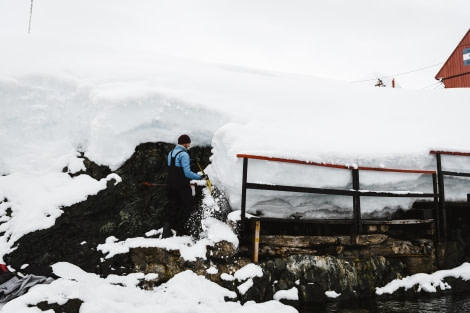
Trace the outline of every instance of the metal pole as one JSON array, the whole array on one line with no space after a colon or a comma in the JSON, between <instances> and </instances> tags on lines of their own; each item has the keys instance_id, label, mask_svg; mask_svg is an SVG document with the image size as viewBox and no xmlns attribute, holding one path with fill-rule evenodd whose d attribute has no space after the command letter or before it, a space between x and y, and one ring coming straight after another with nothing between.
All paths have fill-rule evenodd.
<instances>
[{"instance_id":1,"label":"metal pole","mask_svg":"<svg viewBox=\"0 0 470 313\"><path fill-rule=\"evenodd\" d=\"M436 233L437 241L439 241L440 240L439 235L440 228L439 207L439 200L438 187L437 176L436 174L432 174L433 188L434 198L433 217L435 221Z\"/></svg>"},{"instance_id":2,"label":"metal pole","mask_svg":"<svg viewBox=\"0 0 470 313\"><path fill-rule=\"evenodd\" d=\"M437 175L438 180L439 200L439 210L438 214L439 222L439 229L438 231L439 241L445 240L447 230L446 219L445 196L444 177L442 169L441 154L436 152Z\"/></svg>"},{"instance_id":3,"label":"metal pole","mask_svg":"<svg viewBox=\"0 0 470 313\"><path fill-rule=\"evenodd\" d=\"M241 219L244 223L246 216L246 192L247 174L248 164L248 160L247 158L243 158L243 169L242 186L241 205Z\"/></svg>"},{"instance_id":4,"label":"metal pole","mask_svg":"<svg viewBox=\"0 0 470 313\"><path fill-rule=\"evenodd\" d=\"M353 188L356 192L356 193L353 197L353 225L351 242L353 243L357 243L358 241L359 235L362 231L361 213L359 189L360 189L359 182L359 170L357 169L353 169L352 172L352 182Z\"/></svg>"}]
</instances>

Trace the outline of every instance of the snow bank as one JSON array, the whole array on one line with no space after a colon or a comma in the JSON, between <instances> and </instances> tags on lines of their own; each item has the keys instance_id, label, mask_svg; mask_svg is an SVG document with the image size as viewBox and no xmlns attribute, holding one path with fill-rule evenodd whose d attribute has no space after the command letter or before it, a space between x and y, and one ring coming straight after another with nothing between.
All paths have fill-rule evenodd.
<instances>
[{"instance_id":1,"label":"snow bank","mask_svg":"<svg viewBox=\"0 0 470 313\"><path fill-rule=\"evenodd\" d=\"M48 285L40 285L36 286L23 296L7 303L2 309L2 313L16 312L38 312L37 308L28 306L45 300L49 303L63 304L72 299L79 299L83 301L79 312L85 313L104 312L123 312L127 313L142 312L220 312L246 313L251 312L265 313L274 312L298 312L293 308L276 301L257 304L252 302L242 305L237 302L225 301L225 298L232 299L236 297L235 293L205 279L190 271L185 271L174 276L171 280L152 291L147 291L135 287L144 278L144 274L132 274L120 277L114 275L107 278L101 278L94 274L87 273L75 266L68 263L58 263L53 266L54 274L63 277Z\"/></svg>"},{"instance_id":2,"label":"snow bank","mask_svg":"<svg viewBox=\"0 0 470 313\"><path fill-rule=\"evenodd\" d=\"M242 161L235 156L240 153L337 164L412 169L436 169L434 157L428 153L432 149L470 151L463 134L469 132L465 117L467 108L462 99L469 96L469 90L440 90L424 92L391 89L355 88L351 86L331 85L326 82L311 85L308 91L302 89L302 83L292 88L292 99L283 99L279 95L270 101L263 114L244 124L237 123L227 124L216 132L212 140L213 152L212 163L207 170L216 184L224 187L234 208L240 208ZM303 166L250 160L248 172L250 182L257 182L318 187L326 186L346 188L351 184L350 172L333 169L316 169ZM379 174L367 173L370 177L361 177L361 189L396 190L391 184L408 180L401 190L413 190L424 181L417 175ZM462 162L449 157L444 162L446 167L453 167L455 162ZM269 199L256 197L248 207ZM470 161L468 157L461 165L469 168ZM416 191L431 192L430 178L427 189ZM316 203L320 204L332 201L328 198ZM271 94L281 93L275 87ZM461 199L467 198L464 193L457 196ZM457 195L450 192L449 197L453 198ZM410 203L401 203L406 209ZM377 208L377 202L369 206ZM337 206L345 206L340 201ZM368 212L367 206L363 212Z\"/></svg>"},{"instance_id":3,"label":"snow bank","mask_svg":"<svg viewBox=\"0 0 470 313\"><path fill-rule=\"evenodd\" d=\"M248 264L236 271L232 278L244 283L237 286L237 288L240 294L244 295L254 284L253 277L263 277L263 272L261 267L255 264ZM225 276L221 279L227 280L231 279Z\"/></svg>"},{"instance_id":4,"label":"snow bank","mask_svg":"<svg viewBox=\"0 0 470 313\"><path fill-rule=\"evenodd\" d=\"M30 232L51 227L62 213L61 207L69 206L85 200L90 195L94 195L106 188L108 181L113 180L116 184L122 180L117 174L111 174L98 181L87 175L81 175L71 178L67 173L23 173L19 172L0 178L0 213L1 219L0 230L3 234L0 238L0 249L1 253L0 260L3 259L3 255L9 253L15 241Z\"/></svg>"},{"instance_id":5,"label":"snow bank","mask_svg":"<svg viewBox=\"0 0 470 313\"><path fill-rule=\"evenodd\" d=\"M297 287L292 287L291 289L287 290L280 290L276 292L273 296L273 299L279 301L284 299L285 300L290 300L297 301L299 300L298 291Z\"/></svg>"},{"instance_id":6,"label":"snow bank","mask_svg":"<svg viewBox=\"0 0 470 313\"><path fill-rule=\"evenodd\" d=\"M15 227L28 229L15 232L14 238L27 231L50 226L60 213L59 206L77 202L93 191L77 192L68 203L55 200L62 191L52 186L62 185L56 180L68 180L61 170L68 165L71 172L79 169L78 152L82 152L93 161L116 169L132 154L137 144L149 141L175 142L180 133L189 133L195 145L213 145L211 163L206 170L214 184L226 193L234 210L240 209L242 162L236 154L245 153L321 162L380 167L435 169L435 159L428 153L431 148L470 151L468 140L467 105L462 99L469 98L470 91L466 89L422 91L366 87L312 77L258 71L200 63L159 55L148 55L123 64L108 72L76 68L67 72L43 69L41 73L8 73L0 78L0 173L9 175L0 177L0 185L9 187L0 189L0 200L9 199L0 207L10 207L13 212L27 212L33 208L22 198L30 192L43 199L43 205L35 206L33 216L46 216L44 226L41 218ZM248 196L248 209L254 212L260 210L276 216L294 213L303 213L315 218L330 217L333 211L345 218L351 214L352 201L347 197L316 196L299 194L250 192ZM249 161L249 181L319 187L351 188L350 174L346 171L255 161ZM403 190L431 192L431 180L420 176L361 174L361 188L371 190ZM360 202L364 213L399 207L408 208L414 199L408 198L397 199L369 198ZM470 186L468 179L452 179L447 183L447 200L465 199ZM470 168L470 160L460 161L446 157L444 167ZM75 179L75 185L89 177ZM0 227L11 228L11 223L4 223ZM27 42L33 49L37 43L33 41Z\"/></svg>"},{"instance_id":7,"label":"snow bank","mask_svg":"<svg viewBox=\"0 0 470 313\"><path fill-rule=\"evenodd\" d=\"M162 248L168 250L178 250L182 258L188 261L196 261L198 258L206 260L207 246L212 246L216 243L224 240L231 243L236 247L238 247L239 242L237 237L227 224L221 222L213 218L202 219L203 232L200 235L200 239L196 241L190 236L177 236L163 239L151 238L129 238L121 242L113 236L106 239L105 243L98 245L97 249L107 256L105 258L111 258L117 254L128 253L130 248L145 247L153 247ZM161 235L162 229L148 232L148 235Z\"/></svg>"},{"instance_id":8,"label":"snow bank","mask_svg":"<svg viewBox=\"0 0 470 313\"><path fill-rule=\"evenodd\" d=\"M402 288L406 290L411 288L416 287L418 292L423 291L433 293L438 290L444 290L453 288L443 280L448 277L457 278L467 281L470 280L470 263L463 263L461 266L451 269L437 271L431 274L420 273L400 279L395 280L389 283L385 287L376 288L376 295L391 294Z\"/></svg>"},{"instance_id":9,"label":"snow bank","mask_svg":"<svg viewBox=\"0 0 470 313\"><path fill-rule=\"evenodd\" d=\"M90 81L67 75L33 74L20 77L0 77L0 142L4 147L0 156L0 173L5 174L21 171L42 170L61 170L78 151L85 152L86 156L99 164L105 164L116 170L134 151L135 146L142 142L153 141L174 142L182 132L189 132L196 144L209 144L213 133L226 119L217 113L201 107L191 99L183 100L174 96L172 92L163 93L155 88L153 84L138 80L134 81Z\"/></svg>"}]
</instances>

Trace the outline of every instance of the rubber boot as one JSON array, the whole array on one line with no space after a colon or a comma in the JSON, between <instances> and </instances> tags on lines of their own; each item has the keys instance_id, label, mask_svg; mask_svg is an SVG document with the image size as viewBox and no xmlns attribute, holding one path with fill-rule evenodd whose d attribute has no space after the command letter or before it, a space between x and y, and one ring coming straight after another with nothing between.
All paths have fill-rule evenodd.
<instances>
[{"instance_id":1,"label":"rubber boot","mask_svg":"<svg viewBox=\"0 0 470 313\"><path fill-rule=\"evenodd\" d=\"M172 237L171 225L169 223L165 223L163 229L162 233L162 237L160 238L164 239L162 238L167 238Z\"/></svg>"}]
</instances>

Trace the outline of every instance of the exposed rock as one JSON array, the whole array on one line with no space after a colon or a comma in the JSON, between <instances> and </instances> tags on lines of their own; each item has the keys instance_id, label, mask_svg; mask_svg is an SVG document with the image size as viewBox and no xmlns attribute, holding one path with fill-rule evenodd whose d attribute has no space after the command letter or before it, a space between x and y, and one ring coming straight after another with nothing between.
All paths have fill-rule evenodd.
<instances>
[{"instance_id":1,"label":"exposed rock","mask_svg":"<svg viewBox=\"0 0 470 313\"><path fill-rule=\"evenodd\" d=\"M239 287L246 281L230 280L221 279L223 273L231 275L244 266L251 263L250 259L238 256L232 257L224 262L220 259L200 259L192 262L184 261L177 251L168 251L158 248L137 248L131 250L130 254L135 266L135 271L158 274L154 281L145 281L145 287L150 288L168 280L176 274L189 269L237 293L240 301L244 302L253 300L258 302L272 300L275 293L280 290L287 290L293 287L297 288L299 295L299 302L303 303L314 302L323 302L328 300L325 292L334 291L340 295L338 300L346 300L370 297L374 296L376 286L380 287L394 279L403 277L406 273L406 266L399 259L388 259L384 257L372 257L364 259L350 261L331 256L295 255L284 258L275 258L259 264L263 271L263 277L253 277L253 286L244 294ZM207 270L212 267L216 269L216 274Z\"/></svg>"},{"instance_id":2,"label":"exposed rock","mask_svg":"<svg viewBox=\"0 0 470 313\"><path fill-rule=\"evenodd\" d=\"M130 255L134 265L134 271L138 272L157 274L156 278L150 281L146 281L146 287L149 288L160 284L167 281L175 275L190 268L199 275L205 271L204 260L201 259L194 262L187 262L183 259L181 257L178 251L169 251L159 248L135 248L130 250Z\"/></svg>"},{"instance_id":3,"label":"exposed rock","mask_svg":"<svg viewBox=\"0 0 470 313\"><path fill-rule=\"evenodd\" d=\"M184 261L177 251L168 251L158 248L137 248L131 250L131 257L135 266L135 271L147 273L155 273L159 275L153 282L146 282L146 287L151 288L169 279L176 274L189 269L237 293L240 301L244 302L253 300L258 302L271 300L277 291L290 289L294 287L298 289L300 303L321 302L330 300L325 293L329 291L334 291L339 295L338 300L347 300L374 297L376 287L381 287L393 280L408 275L407 265L397 258L387 258L382 256L348 259L327 255L318 255L298 254L280 258L272 258L258 264L263 270L263 276L253 278L253 286L244 294L238 289L245 281L230 280L226 281L221 278L223 273L231 275L244 266L252 262L251 259L234 254L218 258L213 254L205 260L200 259L193 262ZM210 267L216 268L216 273L207 273ZM224 242L223 246L230 245Z\"/></svg>"},{"instance_id":4,"label":"exposed rock","mask_svg":"<svg viewBox=\"0 0 470 313\"><path fill-rule=\"evenodd\" d=\"M56 303L49 304L47 301L41 302L36 305L40 310L45 311L52 310L56 313L64 313L62 312L71 313L79 313L81 305L84 302L79 299L70 299L64 304L60 305Z\"/></svg>"},{"instance_id":5,"label":"exposed rock","mask_svg":"<svg viewBox=\"0 0 470 313\"><path fill-rule=\"evenodd\" d=\"M16 243L17 249L5 257L6 263L18 269L24 264L39 264L50 265L60 261L65 261L77 265L86 271L100 274L105 276L111 273L121 274L130 272L133 266L128 255L119 255L109 260L101 262L102 254L96 250L97 245L103 243L107 237L112 236L122 239L133 237L144 236L149 230L161 228L163 224L164 210L167 204L165 186L145 186L144 182L163 184L166 182L166 160L167 154L175 145L165 143L147 143L137 146L133 155L115 172L122 178L122 182L118 184L109 184L107 189L100 191L96 196L91 196L85 201L63 209L64 213L57 219L53 227L28 234L23 237ZM106 167L97 165L85 158L84 162L87 166L85 173L97 179L102 178L112 172ZM190 153L193 160L200 159L201 166L207 166L210 153L210 147L193 147ZM200 189L195 198L195 203L199 202L201 198ZM197 172L198 166L192 164L192 169Z\"/></svg>"},{"instance_id":6,"label":"exposed rock","mask_svg":"<svg viewBox=\"0 0 470 313\"><path fill-rule=\"evenodd\" d=\"M231 243L224 240L216 243L212 246L208 246L207 249L207 256L210 260L225 261L231 260L234 258L238 251L238 247L236 247Z\"/></svg>"},{"instance_id":7,"label":"exposed rock","mask_svg":"<svg viewBox=\"0 0 470 313\"><path fill-rule=\"evenodd\" d=\"M382 286L386 283L403 275L405 271L403 264L398 260L390 260L383 257L373 257L361 260L349 261L330 256L294 255L284 259L278 259L264 263L263 268L267 275L255 283L259 292L263 290L266 298L272 297L276 291L289 289L295 287L299 290L299 302L323 302L329 299L324 292L333 291L340 294L339 300L363 298L372 296L375 292L375 287ZM245 297L247 301L256 295L250 292Z\"/></svg>"},{"instance_id":8,"label":"exposed rock","mask_svg":"<svg viewBox=\"0 0 470 313\"><path fill-rule=\"evenodd\" d=\"M248 281L234 279L233 275L246 265L252 263L251 259L238 254L228 259L199 259L193 262L184 261L177 251L167 251L157 248L139 248L131 250L132 259L136 265L135 270L146 273L158 273L156 280L144 282L144 288L151 288L169 279L174 275L185 270L190 270L236 293L237 297L236 301L246 302L251 301L261 302L272 300L276 292L296 288L298 295L298 301L287 300L283 301L291 305L298 306L310 303L318 303L336 301L346 301L376 298L376 288L381 287L392 281L409 275L409 266L404 258L376 256L349 259L327 255L296 254L280 258L273 257L258 264L263 272L262 277L254 277L250 278L252 286L245 292L243 287ZM453 289L439 290L434 294L425 293L416 286L406 290L402 288L391 295L385 294L378 297L382 299L395 299L425 297L434 297L446 294L470 291L470 282L452 278L444 279L452 285ZM229 274L233 279L224 280L222 274ZM330 298L327 294L328 292L335 293L338 297Z\"/></svg>"},{"instance_id":9,"label":"exposed rock","mask_svg":"<svg viewBox=\"0 0 470 313\"><path fill-rule=\"evenodd\" d=\"M168 250L161 248L134 248L130 249L130 257L133 263L135 272L142 272L146 274L157 274L155 279L144 282L146 288L151 288L169 280L175 275L186 270L190 270L199 275L205 276L212 281L221 282L220 278L220 274L228 271L233 272L239 269L242 263L244 265L252 262L247 259L243 262L239 262L239 258L235 263L235 255L237 251L236 247L232 244L226 241L222 241L211 246L207 246L207 254L205 259L199 258L195 261L187 261L182 258L178 250ZM212 267L217 268L218 275L207 270ZM233 263L237 265L228 265Z\"/></svg>"}]
</instances>

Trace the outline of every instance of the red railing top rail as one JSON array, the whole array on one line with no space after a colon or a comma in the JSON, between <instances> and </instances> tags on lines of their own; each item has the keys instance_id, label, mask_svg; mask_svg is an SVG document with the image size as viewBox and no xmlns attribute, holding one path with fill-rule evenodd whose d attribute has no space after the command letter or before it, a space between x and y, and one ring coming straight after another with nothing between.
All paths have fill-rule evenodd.
<instances>
[{"instance_id":1,"label":"red railing top rail","mask_svg":"<svg viewBox=\"0 0 470 313\"><path fill-rule=\"evenodd\" d=\"M274 157L261 156L257 155L243 154L237 154L237 157L242 158L254 159L261 160L281 162L288 163L300 164L309 165L319 166L332 168L347 169L355 169L367 171L374 171L387 172L402 173L425 174L436 174L436 170L403 169L389 168L358 166L356 167L338 164L321 162L307 161Z\"/></svg>"},{"instance_id":2,"label":"red railing top rail","mask_svg":"<svg viewBox=\"0 0 470 313\"><path fill-rule=\"evenodd\" d=\"M261 156L257 155L243 154L237 154L237 157L242 158L255 159L259 160L274 161L288 163L300 164L309 165L320 166L336 168L345 169L349 169L353 168L352 166L340 165L341 164L326 163L320 162L306 161L291 159L282 158L274 157Z\"/></svg>"},{"instance_id":3,"label":"red railing top rail","mask_svg":"<svg viewBox=\"0 0 470 313\"><path fill-rule=\"evenodd\" d=\"M435 150L431 150L430 153L431 154L452 155L459 156L470 156L470 152L465 152L449 151Z\"/></svg>"}]
</instances>

